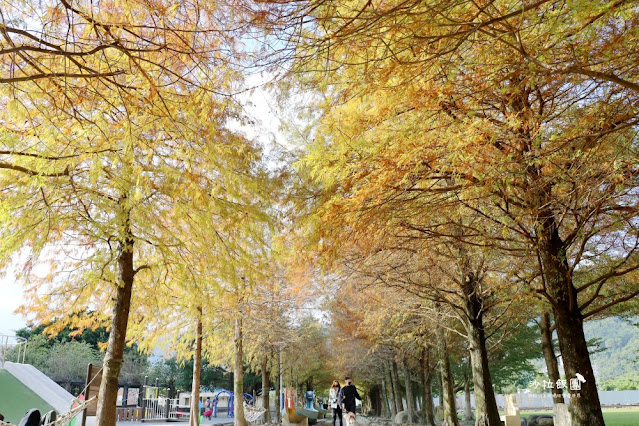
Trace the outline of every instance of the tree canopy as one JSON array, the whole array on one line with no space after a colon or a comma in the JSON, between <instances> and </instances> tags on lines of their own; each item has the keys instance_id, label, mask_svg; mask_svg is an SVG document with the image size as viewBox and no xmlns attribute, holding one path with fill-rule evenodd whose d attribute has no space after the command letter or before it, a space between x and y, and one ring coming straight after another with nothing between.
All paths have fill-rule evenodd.
<instances>
[{"instance_id":1,"label":"tree canopy","mask_svg":"<svg viewBox=\"0 0 639 426\"><path fill-rule=\"evenodd\" d=\"M573 423L603 426L592 351L584 331L586 320L636 315L639 262L637 131L639 96L639 13L636 2L621 0L373 1L369 0L234 2L106 1L0 2L0 270L19 265L28 301L20 310L62 341L78 337L99 341L105 351L98 426L114 425L114 398L128 343L147 353L160 345L179 362L192 366L193 415L202 377L212 363L233 371L235 393L243 393L245 371L260 372L265 399L274 378L277 386L326 387L338 375L357 374L368 391L367 409L390 416L406 409L410 423L419 404L425 423L434 424L433 392L438 395L446 424L457 425L455 392L475 393L475 425L501 425L493 388L515 390L536 372L530 359L543 356L549 379L561 380L557 357L562 356L563 378L586 377L583 390L570 389ZM247 113L252 83L266 80L284 108L300 115L284 123L290 153L268 156L264 140L247 136L254 123ZM66 351L65 359L100 357L88 343L41 343L48 352ZM155 366L178 382L177 363ZM242 399L236 398L235 424L245 426ZM64 364L46 367L70 375ZM563 403L561 390L552 401Z\"/></svg>"}]
</instances>

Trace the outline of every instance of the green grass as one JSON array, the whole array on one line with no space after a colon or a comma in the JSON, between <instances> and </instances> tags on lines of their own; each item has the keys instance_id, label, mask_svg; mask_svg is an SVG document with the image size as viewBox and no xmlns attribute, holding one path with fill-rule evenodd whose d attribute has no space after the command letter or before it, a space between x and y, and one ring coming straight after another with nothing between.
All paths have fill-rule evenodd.
<instances>
[{"instance_id":1,"label":"green grass","mask_svg":"<svg viewBox=\"0 0 639 426\"><path fill-rule=\"evenodd\" d=\"M32 408L38 408L42 414L53 409L32 391L20 382L5 370L0 369L0 413L4 415L6 421L17 424L28 410Z\"/></svg>"},{"instance_id":2,"label":"green grass","mask_svg":"<svg viewBox=\"0 0 639 426\"><path fill-rule=\"evenodd\" d=\"M621 408L617 409L613 408L604 408L603 413L606 426L635 426L639 425L639 407L637 408ZM527 411L521 413L523 417L528 417L533 414L552 414L552 411L533 411L531 412Z\"/></svg>"}]
</instances>

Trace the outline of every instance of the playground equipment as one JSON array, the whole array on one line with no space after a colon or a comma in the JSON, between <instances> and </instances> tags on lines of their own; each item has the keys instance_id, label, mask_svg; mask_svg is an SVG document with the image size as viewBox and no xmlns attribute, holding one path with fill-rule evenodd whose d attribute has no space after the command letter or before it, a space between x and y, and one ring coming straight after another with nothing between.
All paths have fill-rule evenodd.
<instances>
[{"instance_id":1,"label":"playground equipment","mask_svg":"<svg viewBox=\"0 0 639 426\"><path fill-rule=\"evenodd\" d=\"M254 423L265 413L267 409L263 407L256 407L254 404L252 405L247 404L246 399L243 401L244 407L244 414L245 420L249 423Z\"/></svg>"},{"instance_id":2,"label":"playground equipment","mask_svg":"<svg viewBox=\"0 0 639 426\"><path fill-rule=\"evenodd\" d=\"M218 407L220 400L220 396L224 395L228 397L227 402L226 411L227 417L233 417L233 410L234 412L233 403L233 392L226 390L221 390L214 396L213 401L213 417L216 418L218 417Z\"/></svg>"},{"instance_id":3,"label":"playground equipment","mask_svg":"<svg viewBox=\"0 0 639 426\"><path fill-rule=\"evenodd\" d=\"M2 334L0 334L0 368L5 368L5 361L12 361L20 364L24 364L27 346L27 340L21 337Z\"/></svg>"},{"instance_id":4,"label":"playground equipment","mask_svg":"<svg viewBox=\"0 0 639 426\"><path fill-rule=\"evenodd\" d=\"M177 421L185 415L186 411L179 404L179 398L168 398L170 391L167 387L166 391L167 397L160 396L161 387L159 385L159 379L155 378L155 385L148 385L148 377L145 376L145 380L142 390L142 405L141 413L142 421Z\"/></svg>"},{"instance_id":5,"label":"playground equipment","mask_svg":"<svg viewBox=\"0 0 639 426\"><path fill-rule=\"evenodd\" d=\"M297 413L305 416L309 418L309 423L314 424L319 417L319 412L315 409L314 404L315 395L314 391L307 391L305 394L305 408L298 408L296 411Z\"/></svg>"},{"instance_id":6,"label":"playground equipment","mask_svg":"<svg viewBox=\"0 0 639 426\"><path fill-rule=\"evenodd\" d=\"M47 412L44 416L41 417L39 410L35 409L29 410L25 416L19 424L28 426L32 425L51 426L63 426L74 420L88 405L95 402L95 397L76 405L76 407L65 413L59 415L54 411ZM0 426L17 426L9 422L0 421Z\"/></svg>"},{"instance_id":7,"label":"playground equipment","mask_svg":"<svg viewBox=\"0 0 639 426\"><path fill-rule=\"evenodd\" d=\"M305 395L306 404L305 405L305 409L313 410L315 409L314 404L315 395L314 391L307 391Z\"/></svg>"},{"instance_id":8,"label":"playground equipment","mask_svg":"<svg viewBox=\"0 0 639 426\"><path fill-rule=\"evenodd\" d=\"M286 425L295 424L303 426L308 426L309 422L308 416L298 412L295 407L294 396L294 389L290 388L285 390L284 406L285 405L282 418L283 420L283 424Z\"/></svg>"},{"instance_id":9,"label":"playground equipment","mask_svg":"<svg viewBox=\"0 0 639 426\"><path fill-rule=\"evenodd\" d=\"M226 390L221 390L214 396L213 401L213 417L217 419L218 411L218 405L220 401L220 396L227 396L228 400L226 410L227 417L231 418L234 417L234 393L230 391ZM254 406L254 400L252 395L245 393L243 395L243 401L245 404L245 406Z\"/></svg>"},{"instance_id":10,"label":"playground equipment","mask_svg":"<svg viewBox=\"0 0 639 426\"><path fill-rule=\"evenodd\" d=\"M316 395L314 391L307 391L305 395L306 403L305 410L316 411L318 412L318 418L321 419L325 417L327 410L323 409L317 401Z\"/></svg>"},{"instance_id":11,"label":"playground equipment","mask_svg":"<svg viewBox=\"0 0 639 426\"><path fill-rule=\"evenodd\" d=\"M75 397L61 387L43 373L30 364L15 363L10 361L5 361L3 369L0 369L0 410L5 416L8 421L17 423L24 413L30 409L36 408L42 413L54 410L58 412L64 412L68 410Z\"/></svg>"}]
</instances>

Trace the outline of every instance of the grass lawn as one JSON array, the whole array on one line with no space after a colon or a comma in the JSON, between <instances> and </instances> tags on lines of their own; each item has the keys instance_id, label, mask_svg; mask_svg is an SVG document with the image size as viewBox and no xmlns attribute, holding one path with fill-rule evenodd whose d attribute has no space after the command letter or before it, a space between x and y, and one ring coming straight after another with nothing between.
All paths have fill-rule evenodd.
<instances>
[{"instance_id":1,"label":"grass lawn","mask_svg":"<svg viewBox=\"0 0 639 426\"><path fill-rule=\"evenodd\" d=\"M639 407L635 408L604 408L603 411L604 419L607 426L635 426L639 425ZM527 411L521 413L523 417L528 417L533 414L552 414L552 411Z\"/></svg>"},{"instance_id":2,"label":"grass lawn","mask_svg":"<svg viewBox=\"0 0 639 426\"><path fill-rule=\"evenodd\" d=\"M11 422L17 424L28 410L32 408L38 408L42 414L53 409L49 405L5 370L0 369L0 411L5 417L5 421Z\"/></svg>"}]
</instances>

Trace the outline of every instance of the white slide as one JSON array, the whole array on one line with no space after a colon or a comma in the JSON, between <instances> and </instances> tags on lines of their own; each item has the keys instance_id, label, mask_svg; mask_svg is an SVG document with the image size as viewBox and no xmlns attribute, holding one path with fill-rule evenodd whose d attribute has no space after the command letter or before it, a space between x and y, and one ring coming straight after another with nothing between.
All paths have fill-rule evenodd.
<instances>
[{"instance_id":1,"label":"white slide","mask_svg":"<svg viewBox=\"0 0 639 426\"><path fill-rule=\"evenodd\" d=\"M64 413L70 410L74 396L68 392L39 370L29 364L22 364L10 362L5 362L5 370L30 389L52 407L59 413Z\"/></svg>"}]
</instances>

